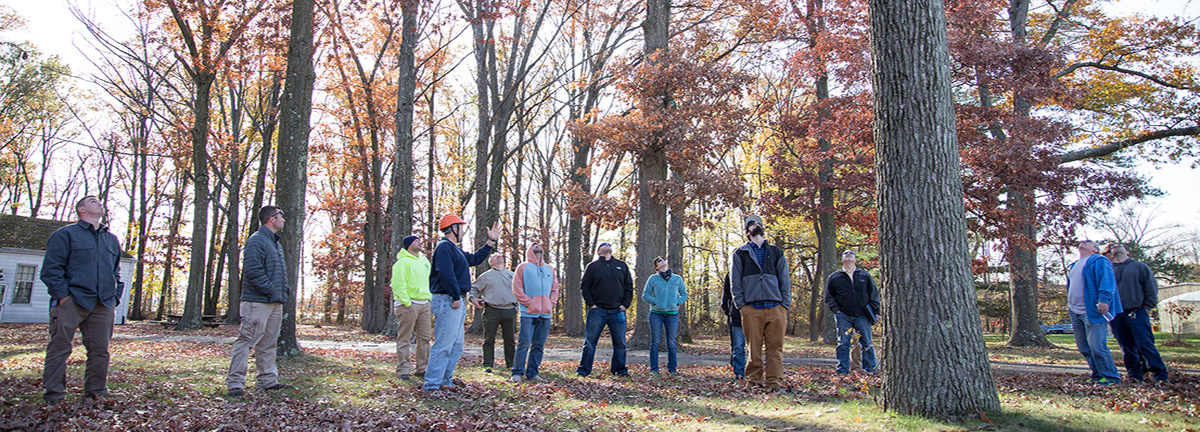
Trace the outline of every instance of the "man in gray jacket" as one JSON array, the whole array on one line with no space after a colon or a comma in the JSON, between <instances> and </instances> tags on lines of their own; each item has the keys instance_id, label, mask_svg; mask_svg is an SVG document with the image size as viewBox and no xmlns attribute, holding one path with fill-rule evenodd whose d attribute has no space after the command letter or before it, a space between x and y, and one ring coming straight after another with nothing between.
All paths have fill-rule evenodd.
<instances>
[{"instance_id":1,"label":"man in gray jacket","mask_svg":"<svg viewBox=\"0 0 1200 432\"><path fill-rule=\"evenodd\" d=\"M44 401L49 405L57 405L65 399L67 361L72 351L72 343L76 329L82 334L82 342L87 351L84 387L84 399L98 399L108 396L107 379L109 363L109 347L114 321L114 309L119 305L125 284L120 280L119 261L122 252L117 238L101 221L107 211L95 196L87 196L75 204L79 222L57 229L48 240L40 278L47 288L51 298L49 314L50 341L47 346L43 373Z\"/></svg>"},{"instance_id":2,"label":"man in gray jacket","mask_svg":"<svg viewBox=\"0 0 1200 432\"><path fill-rule=\"evenodd\" d=\"M286 389L291 387L277 382L276 349L282 318L282 307L287 298L285 265L279 232L283 229L285 221L283 212L275 206L265 206L257 213L261 227L247 240L244 250L242 275L241 322L237 338L232 347L231 362L226 380L229 396L240 396L244 394L245 380L248 364L249 350L253 346L257 372L257 388L264 390Z\"/></svg>"},{"instance_id":3,"label":"man in gray jacket","mask_svg":"<svg viewBox=\"0 0 1200 432\"><path fill-rule=\"evenodd\" d=\"M1152 373L1157 381L1168 381L1167 367L1156 347L1148 310L1156 307L1158 299L1158 289L1156 280L1149 266L1129 257L1127 249L1121 244L1108 244L1101 252L1113 262L1114 276L1123 312L1117 313L1110 323L1110 327L1123 352L1124 363L1129 379L1136 382L1143 381L1147 370Z\"/></svg>"},{"instance_id":4,"label":"man in gray jacket","mask_svg":"<svg viewBox=\"0 0 1200 432\"><path fill-rule=\"evenodd\" d=\"M746 367L746 375L753 382L767 387L773 391L787 391L782 385L783 376L782 353L787 321L787 311L791 308L790 285L790 274L787 261L781 249L767 242L761 218L751 215L745 219L745 232L749 241L733 252L730 276L731 293L734 305L740 313L746 340L750 348L750 361Z\"/></svg>"}]
</instances>

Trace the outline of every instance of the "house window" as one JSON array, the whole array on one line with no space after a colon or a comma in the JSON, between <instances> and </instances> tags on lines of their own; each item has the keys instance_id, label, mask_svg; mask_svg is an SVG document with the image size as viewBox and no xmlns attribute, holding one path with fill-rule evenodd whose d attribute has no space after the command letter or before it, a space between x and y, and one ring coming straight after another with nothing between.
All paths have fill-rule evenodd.
<instances>
[{"instance_id":1,"label":"house window","mask_svg":"<svg viewBox=\"0 0 1200 432\"><path fill-rule=\"evenodd\" d=\"M36 272L36 266L18 265L14 289L13 304L29 304L31 299L33 288L33 284Z\"/></svg>"}]
</instances>

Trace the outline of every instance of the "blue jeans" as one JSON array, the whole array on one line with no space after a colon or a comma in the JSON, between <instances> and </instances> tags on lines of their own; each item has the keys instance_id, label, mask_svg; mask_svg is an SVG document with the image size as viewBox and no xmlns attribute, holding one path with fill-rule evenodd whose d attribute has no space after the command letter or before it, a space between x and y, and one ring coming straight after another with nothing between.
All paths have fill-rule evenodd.
<instances>
[{"instance_id":1,"label":"blue jeans","mask_svg":"<svg viewBox=\"0 0 1200 432\"><path fill-rule=\"evenodd\" d=\"M730 331L731 351L730 364L736 377L739 378L745 378L746 355L746 339L742 326L731 326Z\"/></svg>"},{"instance_id":2,"label":"blue jeans","mask_svg":"<svg viewBox=\"0 0 1200 432\"><path fill-rule=\"evenodd\" d=\"M434 294L431 299L432 311L435 319L434 328L434 341L430 351L423 389L428 390L435 390L447 385L452 385L452 380L455 367L462 354L464 337L464 326L466 314L466 308L465 301L461 302L459 308L455 310L451 307L453 300L448 294Z\"/></svg>"},{"instance_id":3,"label":"blue jeans","mask_svg":"<svg viewBox=\"0 0 1200 432\"><path fill-rule=\"evenodd\" d=\"M651 330L651 336L649 361L650 371L656 374L659 370L659 350L661 339L661 334L665 327L666 335L666 343L668 351L668 359L667 368L669 373L676 374L677 360L677 353L678 315L672 314L660 314L651 312L649 318L649 322Z\"/></svg>"},{"instance_id":4,"label":"blue jeans","mask_svg":"<svg viewBox=\"0 0 1200 432\"><path fill-rule=\"evenodd\" d=\"M544 351L544 347L550 328L550 318L528 317L521 316L517 350L514 359L515 363L512 372L512 376L522 376L530 380L537 376Z\"/></svg>"},{"instance_id":5,"label":"blue jeans","mask_svg":"<svg viewBox=\"0 0 1200 432\"><path fill-rule=\"evenodd\" d=\"M876 362L875 352L871 340L871 325L870 318L865 315L852 317L840 312L835 315L838 335L838 342L836 350L836 356L838 361L837 372L845 374L850 372L850 355L852 339L850 334L852 329L860 334L859 341L861 349L861 357L862 367L866 372L871 373L875 372Z\"/></svg>"},{"instance_id":6,"label":"blue jeans","mask_svg":"<svg viewBox=\"0 0 1200 432\"><path fill-rule=\"evenodd\" d=\"M604 327L608 327L612 341L613 349L612 361L610 371L615 374L622 375L628 375L628 370L626 366L626 345L625 341L626 323L626 313L618 308L606 309L597 307L588 309L585 327L585 344L583 348L581 361L577 369L577 374L581 376L588 376L591 372L597 344Z\"/></svg>"},{"instance_id":7,"label":"blue jeans","mask_svg":"<svg viewBox=\"0 0 1200 432\"><path fill-rule=\"evenodd\" d=\"M1114 384L1119 383L1121 379L1117 371L1107 344L1107 323L1095 324L1090 323L1086 315L1081 315L1071 312L1070 317L1072 324L1076 343L1080 352L1085 358L1092 373L1091 377L1095 381L1106 384Z\"/></svg>"},{"instance_id":8,"label":"blue jeans","mask_svg":"<svg viewBox=\"0 0 1200 432\"><path fill-rule=\"evenodd\" d=\"M1125 366L1129 379L1142 382L1146 370L1153 374L1156 380L1163 381L1168 379L1167 368L1160 354L1156 348L1148 311L1144 307L1114 315L1115 319L1110 322L1110 327L1122 350Z\"/></svg>"}]
</instances>

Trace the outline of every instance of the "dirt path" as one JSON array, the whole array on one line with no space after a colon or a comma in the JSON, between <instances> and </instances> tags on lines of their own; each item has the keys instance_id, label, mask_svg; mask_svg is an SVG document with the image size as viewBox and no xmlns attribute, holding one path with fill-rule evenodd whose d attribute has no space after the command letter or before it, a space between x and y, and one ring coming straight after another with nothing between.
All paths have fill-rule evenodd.
<instances>
[{"instance_id":1,"label":"dirt path","mask_svg":"<svg viewBox=\"0 0 1200 432\"><path fill-rule=\"evenodd\" d=\"M992 366L995 371L1006 373L1077 374L1086 374L1090 372L1086 365L1031 364L993 361ZM395 344L366 341L298 340L302 348L335 349L380 352L394 352ZM140 336L114 334L113 339L121 339L155 341L170 341L174 340L230 344L236 339L232 337L169 335ZM678 356L679 365L720 365L727 364L729 360L726 356L688 354L680 352ZM544 350L544 360L553 361L576 362L580 359L580 347L551 347ZM835 367L837 361L832 358L785 358L784 363L790 366ZM649 350L629 350L627 354L627 363L648 363ZM606 362L612 357L612 350L602 342L596 353L596 362ZM480 345L469 344L464 347L464 356L482 356L482 349ZM1200 370L1188 369L1174 369L1172 373L1200 374ZM666 356L664 352L660 357L660 362L666 362ZM496 357L502 358L499 352Z\"/></svg>"}]
</instances>

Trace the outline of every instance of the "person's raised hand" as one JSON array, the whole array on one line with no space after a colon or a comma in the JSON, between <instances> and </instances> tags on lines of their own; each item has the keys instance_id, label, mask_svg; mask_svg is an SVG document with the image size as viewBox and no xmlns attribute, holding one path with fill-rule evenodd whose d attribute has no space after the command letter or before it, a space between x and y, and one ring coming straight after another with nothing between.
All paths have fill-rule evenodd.
<instances>
[{"instance_id":1,"label":"person's raised hand","mask_svg":"<svg viewBox=\"0 0 1200 432\"><path fill-rule=\"evenodd\" d=\"M498 220L487 232L488 238L493 241L498 241L501 232L500 229L500 224Z\"/></svg>"}]
</instances>

